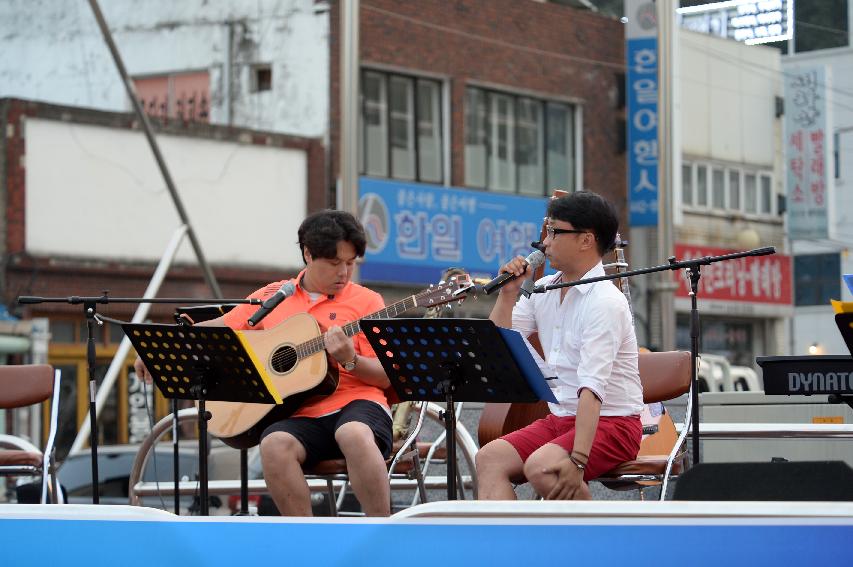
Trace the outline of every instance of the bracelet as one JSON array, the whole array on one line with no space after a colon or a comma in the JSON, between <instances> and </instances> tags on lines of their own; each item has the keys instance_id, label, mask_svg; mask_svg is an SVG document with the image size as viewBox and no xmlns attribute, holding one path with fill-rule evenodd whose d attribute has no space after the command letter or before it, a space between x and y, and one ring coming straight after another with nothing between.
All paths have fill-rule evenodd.
<instances>
[{"instance_id":1,"label":"bracelet","mask_svg":"<svg viewBox=\"0 0 853 567\"><path fill-rule=\"evenodd\" d=\"M581 471L585 471L586 465L587 464L582 463L577 460L570 454L569 456L569 460Z\"/></svg>"}]
</instances>

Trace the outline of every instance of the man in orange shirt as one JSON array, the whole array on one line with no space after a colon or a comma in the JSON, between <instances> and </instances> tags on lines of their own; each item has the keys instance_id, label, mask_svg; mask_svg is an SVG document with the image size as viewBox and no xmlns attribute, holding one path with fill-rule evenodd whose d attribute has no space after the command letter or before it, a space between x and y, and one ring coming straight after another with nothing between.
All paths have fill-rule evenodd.
<instances>
[{"instance_id":1,"label":"man in orange shirt","mask_svg":"<svg viewBox=\"0 0 853 567\"><path fill-rule=\"evenodd\" d=\"M310 399L290 417L272 424L262 432L260 448L265 480L279 512L288 516L311 516L310 490L303 476L303 468L321 460L345 457L353 489L365 513L370 516L388 516L390 512L390 490L385 462L392 446L392 421L384 390L390 386L389 379L368 342L361 333L352 338L346 336L341 326L382 309L385 304L379 294L350 281L357 258L364 256L366 240L362 226L350 213L325 209L304 219L298 231L298 240L306 267L294 279L295 293L277 306L254 329L272 328L296 313L310 313L325 332L326 351L339 365L339 383L335 392L327 397ZM256 310L255 306L241 305L222 317L206 324L223 324L239 330L249 329L247 321ZM264 299L273 295L285 282L280 280L258 290L249 297ZM134 366L138 375L150 379L143 363L138 358Z\"/></svg>"}]
</instances>

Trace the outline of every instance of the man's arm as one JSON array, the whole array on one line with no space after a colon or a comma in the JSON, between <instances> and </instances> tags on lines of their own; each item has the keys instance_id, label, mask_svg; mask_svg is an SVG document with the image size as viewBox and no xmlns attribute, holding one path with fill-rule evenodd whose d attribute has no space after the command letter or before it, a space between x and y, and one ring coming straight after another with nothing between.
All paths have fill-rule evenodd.
<instances>
[{"instance_id":1,"label":"man's arm","mask_svg":"<svg viewBox=\"0 0 853 567\"><path fill-rule=\"evenodd\" d=\"M512 316L515 303L518 296L518 292L524 280L521 276L526 272L528 265L525 259L521 256L517 256L511 260L501 268L500 273L511 273L517 276L514 280L510 280L500 288L498 297L489 317L497 326L508 329L512 328Z\"/></svg>"},{"instance_id":2,"label":"man's arm","mask_svg":"<svg viewBox=\"0 0 853 567\"><path fill-rule=\"evenodd\" d=\"M556 483L545 499L552 500L573 499L577 490L582 486L584 472L576 463L586 466L600 416L601 401L588 389L583 389L580 394L575 424L575 436L572 452L549 468L544 471L557 475Z\"/></svg>"}]
</instances>

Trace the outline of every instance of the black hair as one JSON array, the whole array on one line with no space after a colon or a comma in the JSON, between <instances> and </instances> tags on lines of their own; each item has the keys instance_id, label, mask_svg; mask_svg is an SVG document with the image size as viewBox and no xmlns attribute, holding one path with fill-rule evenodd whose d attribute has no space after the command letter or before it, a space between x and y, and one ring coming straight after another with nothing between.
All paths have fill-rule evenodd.
<instances>
[{"instance_id":1,"label":"black hair","mask_svg":"<svg viewBox=\"0 0 853 567\"><path fill-rule=\"evenodd\" d=\"M579 191L550 201L547 210L547 216L553 219L571 223L574 228L582 230L590 230L596 237L598 252L602 256L614 247L619 223L615 209L611 203L599 195L589 191Z\"/></svg>"},{"instance_id":2,"label":"black hair","mask_svg":"<svg viewBox=\"0 0 853 567\"><path fill-rule=\"evenodd\" d=\"M353 215L348 212L328 209L311 214L303 221L298 230L298 243L303 254L307 250L313 258L336 259L338 254L337 247L338 242L343 241L351 243L355 249L357 257L363 257L366 247L366 237L362 225Z\"/></svg>"}]
</instances>

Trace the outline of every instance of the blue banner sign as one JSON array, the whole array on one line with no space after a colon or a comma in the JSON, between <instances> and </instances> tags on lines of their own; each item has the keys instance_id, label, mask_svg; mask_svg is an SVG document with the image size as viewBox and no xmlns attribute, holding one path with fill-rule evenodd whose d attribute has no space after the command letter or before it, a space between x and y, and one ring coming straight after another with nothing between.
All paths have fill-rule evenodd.
<instances>
[{"instance_id":1,"label":"blue banner sign","mask_svg":"<svg viewBox=\"0 0 853 567\"><path fill-rule=\"evenodd\" d=\"M627 81L627 119L628 168L630 223L631 227L650 226L658 226L658 79L657 73L658 63L656 37L642 37L626 39Z\"/></svg>"},{"instance_id":2,"label":"blue banner sign","mask_svg":"<svg viewBox=\"0 0 853 567\"><path fill-rule=\"evenodd\" d=\"M426 284L437 282L445 269L452 266L462 267L475 276L495 275L502 264L516 255L526 256L532 251L531 242L539 239L547 199L507 195L398 181L360 178L359 217L366 230L368 243L361 279L368 281Z\"/></svg>"}]
</instances>

